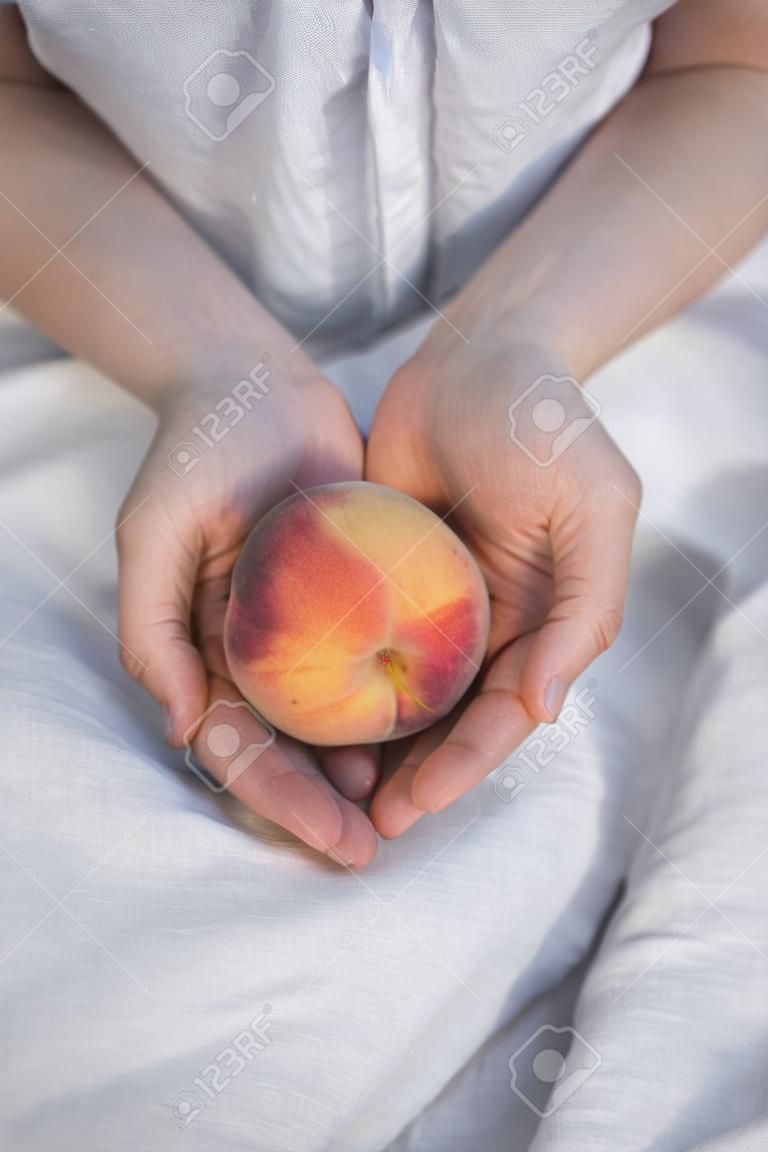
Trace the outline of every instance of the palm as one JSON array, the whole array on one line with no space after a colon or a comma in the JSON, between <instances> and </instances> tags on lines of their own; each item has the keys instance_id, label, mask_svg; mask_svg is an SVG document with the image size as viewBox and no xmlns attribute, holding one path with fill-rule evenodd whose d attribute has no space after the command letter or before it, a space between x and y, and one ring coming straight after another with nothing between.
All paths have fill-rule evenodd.
<instances>
[{"instance_id":1,"label":"palm","mask_svg":"<svg viewBox=\"0 0 768 1152\"><path fill-rule=\"evenodd\" d=\"M548 531L533 532L525 522L523 510L515 508L513 501L497 488L489 492L478 487L447 520L471 550L485 578L491 602L491 628L489 642L489 658L493 657L511 641L537 627L542 623L552 598L552 557Z\"/></svg>"},{"instance_id":2,"label":"palm","mask_svg":"<svg viewBox=\"0 0 768 1152\"><path fill-rule=\"evenodd\" d=\"M487 661L469 695L454 713L400 752L395 770L379 789L371 811L375 825L386 835L399 835L425 811L439 811L499 765L536 726L556 714L565 688L610 639L596 611L623 585L634 517L631 505L633 474L599 425L594 425L553 468L538 468L510 439L507 411L515 392L511 356L489 366L482 378L482 391L467 384L466 350L450 347L450 355L441 355L439 349L429 357L422 352L393 378L382 400L371 431L366 464L366 478L400 488L446 517L473 553L485 577L491 600L491 628ZM604 538L616 550L603 561L597 541L600 513L607 523ZM524 382L534 370L522 357L518 369Z\"/></svg>"},{"instance_id":3,"label":"palm","mask_svg":"<svg viewBox=\"0 0 768 1152\"><path fill-rule=\"evenodd\" d=\"M191 612L192 640L199 652L208 677L208 699L241 697L231 677L224 650L224 626L234 565L253 523L277 501L319 484L361 477L359 469L349 470L349 456L342 450L338 456L324 458L322 464L307 459L301 460L296 474L267 501L249 502L241 515L222 530L221 515L208 515L207 522L215 527L208 541L208 550L201 559ZM308 748L280 735L278 745L290 748L294 762L310 775L317 761L330 782L349 800L364 799L374 782L378 763L378 749L358 747Z\"/></svg>"},{"instance_id":4,"label":"palm","mask_svg":"<svg viewBox=\"0 0 768 1152\"><path fill-rule=\"evenodd\" d=\"M223 644L224 621L234 563L251 528L278 500L315 484L361 477L363 445L344 402L322 379L300 393L287 379L249 424L244 420L187 475L178 476L168 469L168 454L195 420L177 411L167 427L163 423L124 507L120 534L123 655L128 668L166 708L170 718L169 740L187 749L186 756L218 782L216 790L228 789L249 807L321 850L333 849L344 861L365 863L375 851L375 836L366 817L343 793L352 791L364 769L370 778L373 752L327 750L320 766L312 750L281 736L272 742L269 730L242 698L228 673ZM331 786L335 777L343 791Z\"/></svg>"}]
</instances>

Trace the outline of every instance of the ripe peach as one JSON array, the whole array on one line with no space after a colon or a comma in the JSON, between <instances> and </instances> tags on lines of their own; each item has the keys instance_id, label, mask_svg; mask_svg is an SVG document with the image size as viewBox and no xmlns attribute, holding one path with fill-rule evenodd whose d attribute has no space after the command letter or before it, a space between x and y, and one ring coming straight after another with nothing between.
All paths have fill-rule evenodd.
<instances>
[{"instance_id":1,"label":"ripe peach","mask_svg":"<svg viewBox=\"0 0 768 1152\"><path fill-rule=\"evenodd\" d=\"M315 745L343 745L393 739L421 730L446 714L467 690L486 652L490 605L484 580L473 558L452 530L426 507L399 492L372 483L350 482L321 485L285 499L254 527L235 566L225 626L225 647L231 674L240 691L278 730Z\"/></svg>"}]
</instances>

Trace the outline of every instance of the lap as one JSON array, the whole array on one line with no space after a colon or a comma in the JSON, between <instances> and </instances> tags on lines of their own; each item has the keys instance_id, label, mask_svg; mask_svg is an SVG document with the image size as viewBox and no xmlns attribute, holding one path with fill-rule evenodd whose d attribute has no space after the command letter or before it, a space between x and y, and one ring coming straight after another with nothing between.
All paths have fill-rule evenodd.
<instances>
[{"instance_id":1,"label":"lap","mask_svg":"<svg viewBox=\"0 0 768 1152\"><path fill-rule=\"evenodd\" d=\"M706 443L711 416L691 409L692 430L664 476L646 438L685 411L647 373L682 356L664 333L659 351L644 345L598 382L610 426L643 464L653 522L641 525L625 629L618 643L576 687L591 704L544 768L532 749L451 809L422 823L400 841L382 844L374 865L357 875L336 869L205 787L165 748L154 708L122 673L116 658L112 520L152 426L139 407L77 365L51 365L2 379L0 413L10 461L0 482L5 564L0 624L0 724L5 735L6 795L0 825L4 917L0 980L13 1065L6 1073L8 1138L16 1147L58 1148L63 1133L85 1151L147 1146L228 1148L378 1150L398 1137L402 1149L459 1148L473 1115L464 1104L481 1085L489 1103L489 1152L494 1133L533 1135L529 1112L497 1071L548 998L584 961L625 874L641 893L652 855L633 825L674 848L653 802L660 778L682 779L701 753L664 760L682 696L723 601L706 581L746 538L760 511L739 495L750 490L758 453L753 409L740 458L695 461L690 440ZM746 554L728 570L734 596L749 595L755 568ZM755 350L742 356L746 400L758 405ZM685 820L701 790L693 785L668 803ZM616 1014L610 1014L599 1047L615 1042ZM588 1109L588 1085L563 1107ZM721 659L737 670L739 647L731 645ZM649 399L659 405L645 423L636 414ZM732 485L720 508L707 490ZM610 932L632 934L624 910ZM702 379L681 379L690 401ZM605 955L621 950L610 935ZM628 991L624 1010L638 1010ZM709 321L700 340L714 339ZM176 1124L167 1108L177 1098Z\"/></svg>"}]
</instances>

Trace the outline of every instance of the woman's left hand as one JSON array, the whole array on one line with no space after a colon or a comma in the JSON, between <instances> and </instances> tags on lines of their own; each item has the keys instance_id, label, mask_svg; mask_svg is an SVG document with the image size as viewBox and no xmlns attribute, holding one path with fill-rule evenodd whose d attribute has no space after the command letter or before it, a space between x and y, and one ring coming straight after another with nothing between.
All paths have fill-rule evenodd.
<instances>
[{"instance_id":1,"label":"woman's left hand","mask_svg":"<svg viewBox=\"0 0 768 1152\"><path fill-rule=\"evenodd\" d=\"M640 486L637 476L597 420L594 410L557 357L545 344L529 344L474 327L458 306L449 317L467 340L439 321L418 353L393 375L373 420L367 452L366 479L400 489L445 516L475 555L487 583L491 601L491 627L488 656L474 688L454 713L414 739L405 753L395 749L396 767L377 790L370 813L378 832L387 837L400 835L424 813L441 811L500 765L539 723L555 720L569 685L614 639L620 627Z\"/></svg>"}]
</instances>

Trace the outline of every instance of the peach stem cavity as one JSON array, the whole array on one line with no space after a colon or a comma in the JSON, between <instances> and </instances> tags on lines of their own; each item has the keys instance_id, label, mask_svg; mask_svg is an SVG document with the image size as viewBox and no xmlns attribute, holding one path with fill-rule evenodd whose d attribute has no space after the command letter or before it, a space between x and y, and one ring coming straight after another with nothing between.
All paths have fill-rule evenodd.
<instances>
[{"instance_id":1,"label":"peach stem cavity","mask_svg":"<svg viewBox=\"0 0 768 1152\"><path fill-rule=\"evenodd\" d=\"M391 652L387 649L382 649L378 654L379 662L384 666L396 688L401 691L420 708L434 715L435 711L424 702L408 687L396 665Z\"/></svg>"}]
</instances>

